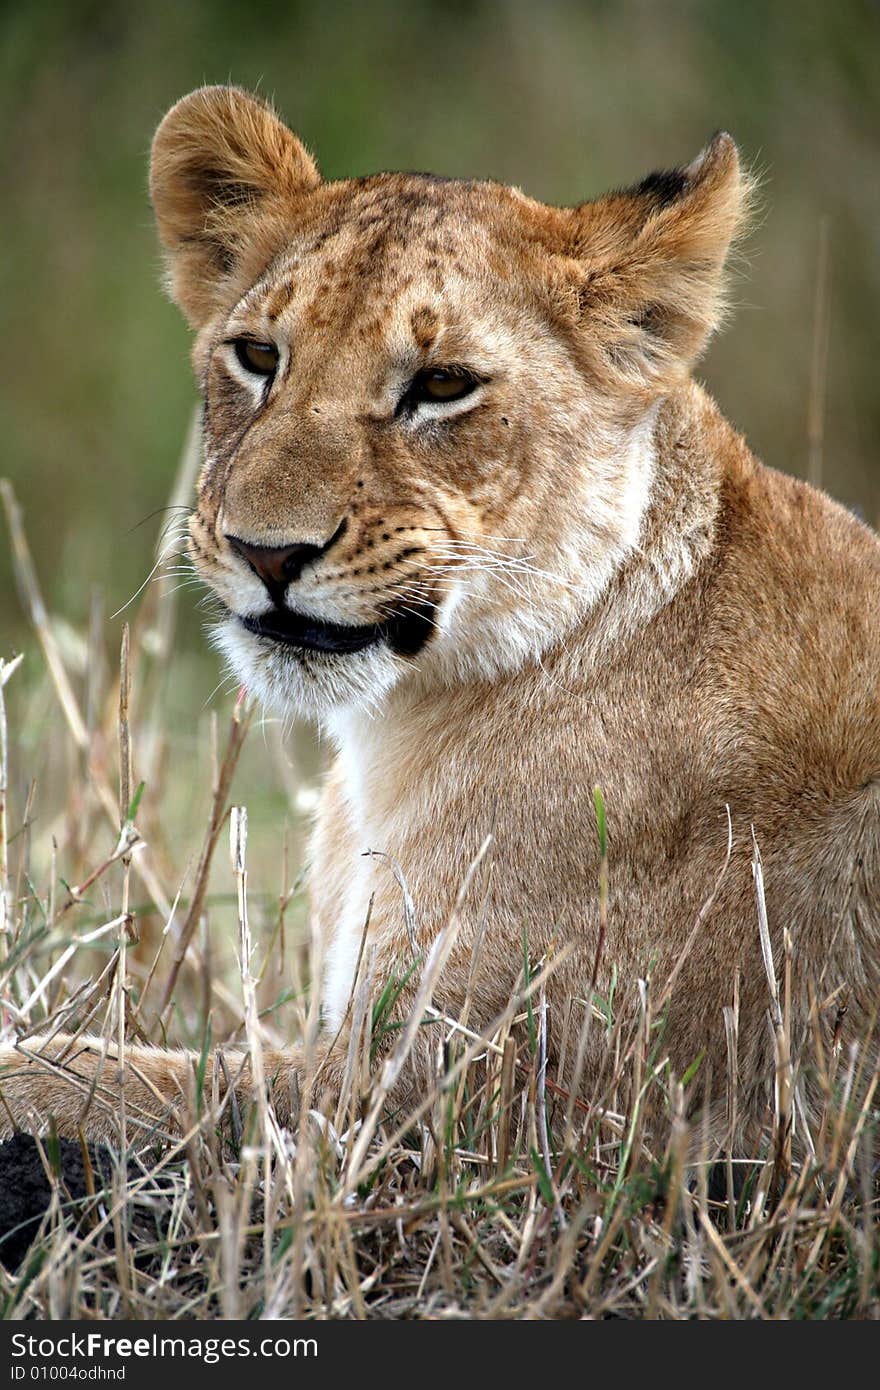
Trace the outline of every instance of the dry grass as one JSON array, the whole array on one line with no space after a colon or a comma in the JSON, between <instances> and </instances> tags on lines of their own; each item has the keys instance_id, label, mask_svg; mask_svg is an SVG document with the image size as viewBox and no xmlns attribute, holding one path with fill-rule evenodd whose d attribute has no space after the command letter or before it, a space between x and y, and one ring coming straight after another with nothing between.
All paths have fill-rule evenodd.
<instances>
[{"instance_id":1,"label":"dry grass","mask_svg":"<svg viewBox=\"0 0 880 1390\"><path fill-rule=\"evenodd\" d=\"M874 1076L861 1052L819 1047L818 1036L794 1037L790 1019L791 949L777 979L763 906L761 857L755 852L755 969L766 969L768 1016L777 1043L773 1130L763 1151L712 1164L685 1117L705 1078L670 1076L662 1048L662 1013L674 983L642 991L642 1007L635 1018L616 1016L613 1000L592 998L587 1025L607 1035L607 1071L573 1101L547 1066L545 984L554 960L528 961L506 1013L484 1035L438 1015L430 1002L444 935L422 968L421 1008L396 1032L385 1066L371 1076L370 1058L389 1020L395 982L371 981L365 971L352 1005L353 1041L343 1094L331 1106L307 1076L302 1096L306 1113L296 1136L279 1130L272 1112L220 1113L217 1094L203 1084L208 1049L247 1039L258 1079L264 1046L315 1036L315 1010L296 852L280 827L249 885L247 813L233 804L235 773L252 715L238 699L224 740L215 732L189 762L177 760L161 692L174 626L174 586L153 586L125 635L119 674L105 671L95 635L81 637L88 658L71 678L68 636L44 613L14 501L4 493L21 588L46 667L10 728L0 698L0 980L4 1036L27 1046L47 1031L101 1031L110 1039L184 1042L196 1050L190 1093L181 1100L182 1138L117 1162L109 1180L91 1164L94 1195L74 1202L60 1177L59 1150L51 1136L41 1144L53 1196L30 1253L16 1274L0 1271L6 1318L873 1318L879 1310ZM409 1114L389 1113L384 1098L421 1025L436 1037L437 1082ZM732 1130L737 1118L735 981L725 1015L729 1046L728 1110ZM809 1127L799 1103L808 1070L826 1101L819 1123ZM204 821L179 826L193 775L202 778ZM25 680L17 659L0 665L0 697ZM41 743L40 767L49 768L42 787L34 785L26 760ZM219 934L237 924L237 951L225 958ZM267 882L271 855L283 873L279 891ZM184 459L180 492L184 497L194 449ZM608 866L596 890L606 913Z\"/></svg>"}]
</instances>

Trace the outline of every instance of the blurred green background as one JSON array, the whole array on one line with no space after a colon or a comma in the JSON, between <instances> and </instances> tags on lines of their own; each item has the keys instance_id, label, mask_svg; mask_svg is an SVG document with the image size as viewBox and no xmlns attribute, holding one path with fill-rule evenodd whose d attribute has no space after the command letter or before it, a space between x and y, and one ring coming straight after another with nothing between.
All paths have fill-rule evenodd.
<instances>
[{"instance_id":1,"label":"blurred green background","mask_svg":"<svg viewBox=\"0 0 880 1390\"><path fill-rule=\"evenodd\" d=\"M876 522L880 501L875 449L880 403L876 386L880 277L879 6L850 0L656 2L473 0L377 0L359 4L290 2L268 8L220 0L141 5L102 3L36 3L2 8L3 252L3 467L19 491L42 580L54 610L82 624L93 584L104 589L109 613L129 597L148 573L157 522L143 519L166 502L194 396L188 366L188 334L159 288L158 260L145 190L150 134L169 103L202 81L236 81L268 93L313 149L327 177L394 167L501 178L545 199L570 203L692 157L716 128L728 127L764 177L764 214L737 267L734 322L710 350L700 373L767 463L804 474L821 227L827 218L830 304L825 401L823 482L836 496ZM22 623L14 602L3 601L3 648L19 639ZM11 591L5 544L0 562L3 595Z\"/></svg>"}]
</instances>

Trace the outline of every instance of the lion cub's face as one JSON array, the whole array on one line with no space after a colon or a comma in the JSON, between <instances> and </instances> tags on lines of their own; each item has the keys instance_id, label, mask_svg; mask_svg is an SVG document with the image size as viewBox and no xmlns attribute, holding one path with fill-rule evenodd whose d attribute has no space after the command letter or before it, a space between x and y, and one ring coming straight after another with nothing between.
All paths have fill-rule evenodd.
<instances>
[{"instance_id":1,"label":"lion cub's face","mask_svg":"<svg viewBox=\"0 0 880 1390\"><path fill-rule=\"evenodd\" d=\"M230 612L219 641L243 681L274 701L316 706L357 697L375 701L394 680L441 661L459 663L470 605L497 619L480 640L494 656L521 608L532 640L531 603L542 604L543 571L557 568L550 536L558 529L552 492L569 494L570 450L538 445L579 394L578 373L540 303L516 282L510 268L529 264L498 213L499 192L399 175L317 191L307 216L269 268L214 330L204 352L207 460L190 537L196 564ZM615 539L606 500L599 498L596 550ZM515 225L525 215L516 197L505 192L506 215Z\"/></svg>"},{"instance_id":2,"label":"lion cub's face","mask_svg":"<svg viewBox=\"0 0 880 1390\"><path fill-rule=\"evenodd\" d=\"M709 333L717 307L717 275L735 215L723 208L722 248L709 248L700 189L708 185L719 208L737 160L728 140L686 171L581 209L548 209L505 187L401 174L323 185L306 151L263 104L233 89L204 89L179 103L161 125L154 148L153 197L177 298L199 331L194 356L205 394L205 462L190 536L194 562L227 611L216 637L240 679L268 703L320 712L335 704L374 704L401 678L446 680L490 675L539 655L591 605L637 539L651 483L650 427L653 401L686 367ZM695 263L688 226L707 242ZM648 248L667 274L645 275ZM670 289L669 265L681 264L677 297Z\"/></svg>"}]
</instances>

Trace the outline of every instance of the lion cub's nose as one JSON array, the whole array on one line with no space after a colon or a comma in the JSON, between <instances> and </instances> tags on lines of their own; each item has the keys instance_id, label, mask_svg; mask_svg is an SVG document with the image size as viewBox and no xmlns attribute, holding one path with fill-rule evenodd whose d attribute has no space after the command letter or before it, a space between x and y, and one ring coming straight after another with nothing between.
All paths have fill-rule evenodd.
<instances>
[{"instance_id":1,"label":"lion cub's nose","mask_svg":"<svg viewBox=\"0 0 880 1390\"><path fill-rule=\"evenodd\" d=\"M231 548L242 557L264 583L273 601L280 602L288 585L296 580L307 563L322 554L325 547L307 543L296 543L280 547L271 547L252 544L232 535L226 535Z\"/></svg>"},{"instance_id":2,"label":"lion cub's nose","mask_svg":"<svg viewBox=\"0 0 880 1390\"><path fill-rule=\"evenodd\" d=\"M279 547L266 546L249 542L226 532L225 537L233 550L242 557L263 582L273 602L279 607L283 605L285 591L289 584L296 581L307 564L325 553L346 534L348 521L344 518L325 544L316 544L309 542L295 542Z\"/></svg>"}]
</instances>

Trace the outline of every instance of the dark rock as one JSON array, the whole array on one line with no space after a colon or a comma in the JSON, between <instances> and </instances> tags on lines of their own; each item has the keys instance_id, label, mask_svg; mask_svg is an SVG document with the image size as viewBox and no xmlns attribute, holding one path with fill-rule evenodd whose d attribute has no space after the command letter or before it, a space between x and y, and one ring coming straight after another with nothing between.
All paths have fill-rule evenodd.
<instances>
[{"instance_id":1,"label":"dark rock","mask_svg":"<svg viewBox=\"0 0 880 1390\"><path fill-rule=\"evenodd\" d=\"M9 1269L16 1269L21 1263L39 1227L50 1200L51 1188L35 1139L27 1135L18 1134L0 1145L0 1261ZM85 1206L89 1197L82 1147L77 1141L57 1140L63 1201ZM89 1156L93 1171L94 1188L98 1191L109 1183L113 1162L109 1149L89 1147ZM49 1154L49 1141L42 1140L43 1152Z\"/></svg>"}]
</instances>

